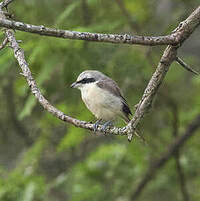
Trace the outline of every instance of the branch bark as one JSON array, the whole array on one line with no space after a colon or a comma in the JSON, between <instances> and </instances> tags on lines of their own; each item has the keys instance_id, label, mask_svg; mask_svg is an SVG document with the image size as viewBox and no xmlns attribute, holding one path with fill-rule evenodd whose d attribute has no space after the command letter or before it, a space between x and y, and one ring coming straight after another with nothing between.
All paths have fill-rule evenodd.
<instances>
[{"instance_id":1,"label":"branch bark","mask_svg":"<svg viewBox=\"0 0 200 201\"><path fill-rule=\"evenodd\" d=\"M14 29L31 33L48 36L57 37L67 39L71 39L82 40L98 42L103 42L119 44L127 44L134 45L132 44L143 45L151 46L162 45L177 45L180 41L181 38L178 36L182 33L176 32L175 32L169 35L163 36L136 36L125 34L122 35L118 34L106 34L96 33L82 32L66 30L57 29L45 27L43 25L39 26L24 23L11 20L5 19L0 18L0 25L1 27L5 27L10 29Z\"/></svg>"},{"instance_id":2,"label":"branch bark","mask_svg":"<svg viewBox=\"0 0 200 201\"><path fill-rule=\"evenodd\" d=\"M153 179L160 168L164 166L167 161L182 147L186 141L194 135L196 130L199 129L200 125L200 115L198 115L192 122L188 127L185 132L185 133L175 139L173 143L169 146L168 150L163 154L162 154L160 158L158 158L148 170L136 189L131 196L131 199L129 200L135 200L140 196L142 192L149 182Z\"/></svg>"},{"instance_id":3,"label":"branch bark","mask_svg":"<svg viewBox=\"0 0 200 201\"><path fill-rule=\"evenodd\" d=\"M74 31L49 28L42 25L40 26L33 25L6 19L1 17L0 20L0 26L8 28L37 34L42 35L62 38L69 39L83 40L90 41L100 42L117 43L134 44L151 46L160 45L176 45L184 41L184 39L188 37L195 27L199 25L199 20L200 16L199 12L200 8L198 7L190 16L190 17L179 25L170 35L162 36L134 36L126 34L121 35L119 34L104 34L98 33L80 32ZM0 8L4 7L13 0L8 0L1 3ZM187 34L185 30L187 30Z\"/></svg>"}]
</instances>

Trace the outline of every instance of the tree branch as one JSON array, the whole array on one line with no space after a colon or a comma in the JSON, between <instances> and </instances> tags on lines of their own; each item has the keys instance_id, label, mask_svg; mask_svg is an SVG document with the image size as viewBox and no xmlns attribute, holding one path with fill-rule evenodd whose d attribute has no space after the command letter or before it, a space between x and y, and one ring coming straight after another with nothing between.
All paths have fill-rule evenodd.
<instances>
[{"instance_id":1,"label":"tree branch","mask_svg":"<svg viewBox=\"0 0 200 201\"><path fill-rule=\"evenodd\" d=\"M133 118L128 125L122 128L116 128L116 127L107 129L105 133L108 133L118 135L128 135L128 139L131 140L137 126L139 122L144 115L148 110L154 98L156 93L164 78L169 68L170 64L174 61L176 57L177 49L185 39L187 39L199 24L200 22L200 7L198 7L191 15L174 30L172 35L160 37L152 37L134 36L124 35L102 34L98 34L83 32L75 32L64 30L60 30L48 28L41 26L30 25L5 19L5 16L1 8L0 11L0 25L8 28L12 28L33 33L37 33L42 35L46 35L74 39L79 39L93 41L119 43L140 44L147 45L165 44L163 41L167 40L172 42L172 38L174 39L173 44L180 42L179 46L168 46L165 51L159 63L157 68L144 92L143 96L141 100L138 105L137 109ZM18 62L22 70L23 74L26 79L29 86L32 92L39 102L47 111L51 113L58 118L62 120L70 123L78 127L88 129L93 131L94 125L85 121L81 121L66 115L55 107L53 107L41 93L35 81L32 76L31 72L25 59L24 52L19 46L14 35L13 31L7 29L5 32L8 39L11 47L14 51L14 55ZM101 131L102 127L103 126L99 126L97 131Z\"/></svg>"},{"instance_id":2,"label":"tree branch","mask_svg":"<svg viewBox=\"0 0 200 201\"><path fill-rule=\"evenodd\" d=\"M105 42L119 44L119 43L124 44L130 44L130 45L134 44L151 46L160 45L177 45L180 41L179 34L181 33L177 32L170 34L172 35L162 36L134 36L126 34L121 35L119 34L106 34L96 33L82 32L66 30L57 29L45 27L43 25L39 26L24 23L11 20L5 19L0 18L0 26L5 27L10 29L14 29L18 30L32 33L42 35L56 37L67 39L71 39L82 40L98 42Z\"/></svg>"},{"instance_id":3,"label":"tree branch","mask_svg":"<svg viewBox=\"0 0 200 201\"><path fill-rule=\"evenodd\" d=\"M126 128L131 131L128 134L128 140L131 141L133 133L141 119L142 119L144 115L149 109L159 88L159 87L162 83L167 72L171 64L175 59L176 61L177 50L182 44L192 33L199 24L200 22L200 5L187 19L179 24L175 31L176 32L180 33L179 37L181 42L178 46L168 46L165 50L156 70L150 80L139 103L137 104L137 108L133 118L132 119L129 123Z\"/></svg>"},{"instance_id":4,"label":"tree branch","mask_svg":"<svg viewBox=\"0 0 200 201\"><path fill-rule=\"evenodd\" d=\"M89 123L84 121L81 121L66 115L62 112L50 104L47 100L41 93L34 79L28 66L28 64L25 59L24 51L20 48L12 30L7 29L5 32L6 36L8 39L10 43L10 47L13 49L15 58L17 59L18 63L21 68L22 72L21 74L25 77L30 88L33 94L37 99L44 109L63 121L70 123L76 126L77 127L88 129L94 131L94 124ZM106 130L105 133L109 134L120 135L127 135L127 130L126 132L124 128L118 128L114 127ZM98 126L97 132L102 130L102 126Z\"/></svg>"},{"instance_id":5,"label":"tree branch","mask_svg":"<svg viewBox=\"0 0 200 201\"><path fill-rule=\"evenodd\" d=\"M42 26L44 25L38 26L24 23L6 19L1 17L0 20L0 26L12 29L43 35L62 38L71 39L91 41L99 42L118 43L133 44L153 46L158 45L176 45L184 41L184 39L188 37L195 27L199 25L199 20L200 16L199 12L200 8L199 6L190 16L190 17L179 25L170 35L164 36L134 36L126 34L122 35L116 34L103 34L97 33L81 32L66 30L55 29L46 27ZM9 3L13 0L4 1ZM2 5L4 5L3 1Z\"/></svg>"},{"instance_id":6,"label":"tree branch","mask_svg":"<svg viewBox=\"0 0 200 201\"><path fill-rule=\"evenodd\" d=\"M153 179L160 168L165 165L166 162L180 149L189 138L193 136L195 132L200 126L200 115L198 115L192 122L188 127L185 132L185 133L175 139L173 143L169 146L168 150L159 158L158 158L148 170L136 189L131 196L131 200L135 200L140 196L142 192L149 182Z\"/></svg>"}]
</instances>

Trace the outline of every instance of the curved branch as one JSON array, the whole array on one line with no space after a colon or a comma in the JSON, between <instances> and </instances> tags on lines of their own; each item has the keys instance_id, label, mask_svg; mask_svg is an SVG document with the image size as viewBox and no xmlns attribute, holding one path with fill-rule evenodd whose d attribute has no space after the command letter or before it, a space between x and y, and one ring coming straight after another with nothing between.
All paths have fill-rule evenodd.
<instances>
[{"instance_id":1,"label":"curved branch","mask_svg":"<svg viewBox=\"0 0 200 201\"><path fill-rule=\"evenodd\" d=\"M179 43L179 33L177 32L170 34L172 35L162 36L136 36L125 34L122 35L118 34L106 34L96 33L82 32L66 30L57 29L45 27L43 25L39 26L24 23L11 20L5 19L0 18L0 26L8 28L32 33L42 35L56 37L67 39L71 39L82 40L98 42L104 42L117 44L121 43L122 44L130 44L130 45L134 44L150 46L163 45L175 45Z\"/></svg>"},{"instance_id":2,"label":"curved branch","mask_svg":"<svg viewBox=\"0 0 200 201\"><path fill-rule=\"evenodd\" d=\"M10 43L10 47L14 50L14 55L17 60L19 65L21 68L22 72L21 74L25 77L30 88L33 94L37 99L39 102L43 107L45 109L52 114L63 121L70 123L77 127L88 129L94 131L94 124L89 123L84 121L81 121L66 115L62 112L50 104L46 98L42 95L40 90L39 90L30 70L28 64L25 59L24 51L20 48L12 30L7 29L5 32L7 38ZM127 135L127 130L126 132L124 128L118 128L114 127L106 130L105 133L109 134L120 135ZM102 126L98 126L97 132L102 130Z\"/></svg>"}]
</instances>

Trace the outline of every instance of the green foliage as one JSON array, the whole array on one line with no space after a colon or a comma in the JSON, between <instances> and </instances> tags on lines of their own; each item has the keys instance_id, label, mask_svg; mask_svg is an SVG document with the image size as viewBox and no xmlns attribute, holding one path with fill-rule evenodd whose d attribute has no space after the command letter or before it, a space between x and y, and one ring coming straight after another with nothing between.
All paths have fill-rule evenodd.
<instances>
[{"instance_id":1,"label":"green foliage","mask_svg":"<svg viewBox=\"0 0 200 201\"><path fill-rule=\"evenodd\" d=\"M80 144L83 140L85 137L85 132L81 129L76 128L72 127L67 131L67 133L61 141L61 142L58 147L58 152L66 150L64 151L66 151L70 149L80 145Z\"/></svg>"},{"instance_id":2,"label":"green foliage","mask_svg":"<svg viewBox=\"0 0 200 201\"><path fill-rule=\"evenodd\" d=\"M146 138L148 145L144 145L139 139L135 139L132 143L128 143L126 137L112 136L97 136L91 132L63 122L53 116L42 108L31 93L24 77L18 73L21 72L9 47L0 51L0 153L0 201L80 201L85 200L100 201L104 200L131 201L130 197L148 168L156 158L160 157L174 139L173 133L174 127L174 104L177 108L178 124L178 133L184 132L187 126L199 112L200 106L200 79L181 68L178 64L173 63L150 111L145 117L138 129L139 133ZM32 73L40 89L49 102L66 114L81 120L94 122L95 119L82 102L79 91L69 87L83 70L90 69L100 70L117 81L134 113L134 105L138 103L147 84L158 63L164 48L158 47L153 48L120 44L96 43L47 37L16 31L17 40L22 40L21 47L23 48ZM9 7L9 11L15 14L15 19L29 23L63 29L78 31L85 31L105 33L132 33L140 35L162 35L169 34L190 12L200 2L196 0L188 1L183 0L169 1L128 0L122 1L121 7L115 1L101 0L64 0L56 1L23 0L13 2ZM182 196L176 166L174 160L170 161L149 184L142 195L138 200L143 201L173 200L182 201ZM199 168L199 136L195 135L180 152L180 162L185 174L187 187L191 200L199 200L200 177ZM190 65L199 68L199 45L196 38L192 38L180 49L179 54ZM120 120L117 125L125 125ZM3 41L3 33L0 37Z\"/></svg>"},{"instance_id":3,"label":"green foliage","mask_svg":"<svg viewBox=\"0 0 200 201\"><path fill-rule=\"evenodd\" d=\"M61 16L58 16L55 23L56 25L65 24L64 21L66 21L66 20L70 15L76 8L80 3L80 0L76 0L78 1L75 1L69 5L67 5L63 12L59 15Z\"/></svg>"},{"instance_id":4,"label":"green foliage","mask_svg":"<svg viewBox=\"0 0 200 201\"><path fill-rule=\"evenodd\" d=\"M44 137L39 139L37 143L26 152L22 155L24 155L22 159L18 165L13 171L9 173L4 170L1 173L3 177L1 177L0 182L0 200L10 201L15 200L35 200L35 198L38 200L43 200L43 195L45 191L45 181L44 176L37 174L36 170L37 168L39 159L41 155L41 152L44 148L46 143L46 139Z\"/></svg>"}]
</instances>

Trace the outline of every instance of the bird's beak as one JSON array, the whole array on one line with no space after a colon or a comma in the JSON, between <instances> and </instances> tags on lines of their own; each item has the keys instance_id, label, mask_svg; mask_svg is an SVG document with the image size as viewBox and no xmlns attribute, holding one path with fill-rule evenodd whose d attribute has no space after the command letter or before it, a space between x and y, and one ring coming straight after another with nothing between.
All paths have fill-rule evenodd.
<instances>
[{"instance_id":1,"label":"bird's beak","mask_svg":"<svg viewBox=\"0 0 200 201\"><path fill-rule=\"evenodd\" d=\"M73 82L75 83L72 83L70 87L72 88L76 88L77 84L77 82Z\"/></svg>"}]
</instances>

